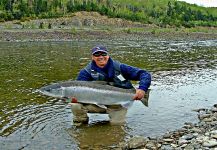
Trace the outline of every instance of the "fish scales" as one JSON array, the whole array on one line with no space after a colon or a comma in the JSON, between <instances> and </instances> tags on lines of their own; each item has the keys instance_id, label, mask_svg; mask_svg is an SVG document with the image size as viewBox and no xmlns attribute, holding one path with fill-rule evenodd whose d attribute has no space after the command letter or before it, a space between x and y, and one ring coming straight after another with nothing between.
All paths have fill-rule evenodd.
<instances>
[{"instance_id":1,"label":"fish scales","mask_svg":"<svg viewBox=\"0 0 217 150\"><path fill-rule=\"evenodd\" d=\"M102 104L107 105L121 102L126 101L132 100L134 93L128 93L112 90L99 89L86 87L81 87L79 86L75 88L65 88L64 92L66 93L62 94L66 97L70 97L72 95L78 99L78 101L85 103L91 102L92 103L94 102L98 104Z\"/></svg>"},{"instance_id":2,"label":"fish scales","mask_svg":"<svg viewBox=\"0 0 217 150\"><path fill-rule=\"evenodd\" d=\"M93 103L95 104L106 105L121 104L125 102L129 102L132 98L135 93L135 89L126 89L115 87L107 84L109 83L102 81L68 81L66 82L58 83L46 86L39 89L39 92L48 96L50 96L58 98L63 98L65 97L70 98L74 97L81 103Z\"/></svg>"}]
</instances>

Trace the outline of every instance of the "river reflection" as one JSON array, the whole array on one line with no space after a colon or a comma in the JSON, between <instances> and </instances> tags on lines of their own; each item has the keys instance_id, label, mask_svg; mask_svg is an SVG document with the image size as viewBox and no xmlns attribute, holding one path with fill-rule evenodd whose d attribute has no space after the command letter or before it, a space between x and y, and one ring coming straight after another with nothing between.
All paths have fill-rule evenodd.
<instances>
[{"instance_id":1,"label":"river reflection","mask_svg":"<svg viewBox=\"0 0 217 150\"><path fill-rule=\"evenodd\" d=\"M119 143L124 141L126 134L125 127L123 126L117 125L113 126L108 123L104 122L103 124L102 122L92 125L84 126L80 127L77 129L71 128L73 129L68 129L68 134L70 134L77 142L80 149L100 149L117 148Z\"/></svg>"},{"instance_id":2,"label":"river reflection","mask_svg":"<svg viewBox=\"0 0 217 150\"><path fill-rule=\"evenodd\" d=\"M0 147L4 149L75 149L91 147L92 149L97 148L115 147L121 141L132 135L151 136L157 136L182 126L186 122L192 122L197 121L196 114L190 110L197 108L211 106L216 103L217 79L217 40L197 41L157 41L113 41L93 42L89 41L63 42L0 42L0 49ZM52 83L76 78L78 71L86 65L90 60L90 53L89 49L95 45L102 43L109 47L111 57L124 63L146 69L152 73L153 79L149 100L149 105L147 108L138 102L134 102L133 106L128 110L125 126L111 126L108 124L100 124L93 121L89 126L85 126L78 129L74 129L71 121L73 116L69 107L64 102L41 95L34 91L41 87ZM107 117L95 116L95 120L101 120L105 121ZM134 82L134 86L138 86L137 82Z\"/></svg>"}]
</instances>

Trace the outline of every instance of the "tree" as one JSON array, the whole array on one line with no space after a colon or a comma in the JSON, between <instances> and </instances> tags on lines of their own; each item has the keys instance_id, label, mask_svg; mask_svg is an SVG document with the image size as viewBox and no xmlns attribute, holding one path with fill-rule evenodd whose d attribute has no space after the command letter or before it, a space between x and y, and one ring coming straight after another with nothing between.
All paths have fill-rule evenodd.
<instances>
[{"instance_id":1,"label":"tree","mask_svg":"<svg viewBox=\"0 0 217 150\"><path fill-rule=\"evenodd\" d=\"M13 12L13 8L14 0L3 0L2 2L5 7L3 8L7 11Z\"/></svg>"},{"instance_id":2,"label":"tree","mask_svg":"<svg viewBox=\"0 0 217 150\"><path fill-rule=\"evenodd\" d=\"M22 0L20 0L20 3L18 4L18 8L22 14L23 17L25 15L23 14L28 14L27 3Z\"/></svg>"},{"instance_id":3,"label":"tree","mask_svg":"<svg viewBox=\"0 0 217 150\"><path fill-rule=\"evenodd\" d=\"M67 11L70 12L74 12L75 10L75 4L74 0L69 0L67 3Z\"/></svg>"},{"instance_id":4,"label":"tree","mask_svg":"<svg viewBox=\"0 0 217 150\"><path fill-rule=\"evenodd\" d=\"M167 15L171 17L173 14L173 9L170 1L169 0L167 7Z\"/></svg>"},{"instance_id":5,"label":"tree","mask_svg":"<svg viewBox=\"0 0 217 150\"><path fill-rule=\"evenodd\" d=\"M197 20L203 20L204 18L204 17L201 11L199 9L196 13L196 17L195 15L196 19Z\"/></svg>"}]
</instances>

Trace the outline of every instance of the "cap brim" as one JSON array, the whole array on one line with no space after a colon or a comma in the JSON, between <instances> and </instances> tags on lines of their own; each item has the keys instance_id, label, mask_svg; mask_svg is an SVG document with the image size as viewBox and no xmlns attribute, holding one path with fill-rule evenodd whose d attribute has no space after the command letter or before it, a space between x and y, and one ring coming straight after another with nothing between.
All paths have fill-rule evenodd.
<instances>
[{"instance_id":1,"label":"cap brim","mask_svg":"<svg viewBox=\"0 0 217 150\"><path fill-rule=\"evenodd\" d=\"M108 52L104 50L97 50L91 54L94 54L98 52L103 52L107 54L108 54Z\"/></svg>"}]
</instances>

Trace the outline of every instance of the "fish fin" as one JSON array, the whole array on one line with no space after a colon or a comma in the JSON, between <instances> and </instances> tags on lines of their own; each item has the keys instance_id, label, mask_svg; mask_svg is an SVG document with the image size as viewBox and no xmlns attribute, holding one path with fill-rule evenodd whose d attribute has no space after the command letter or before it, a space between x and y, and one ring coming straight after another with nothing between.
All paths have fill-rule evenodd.
<instances>
[{"instance_id":1,"label":"fish fin","mask_svg":"<svg viewBox=\"0 0 217 150\"><path fill-rule=\"evenodd\" d=\"M142 104L148 107L148 99L147 99L144 98L140 100Z\"/></svg>"},{"instance_id":2,"label":"fish fin","mask_svg":"<svg viewBox=\"0 0 217 150\"><path fill-rule=\"evenodd\" d=\"M150 90L150 88L145 94L144 98L143 98L140 100L144 105L148 107L149 94Z\"/></svg>"},{"instance_id":3,"label":"fish fin","mask_svg":"<svg viewBox=\"0 0 217 150\"><path fill-rule=\"evenodd\" d=\"M131 107L134 101L135 100L131 100L123 103L120 103L121 106L125 108L127 108Z\"/></svg>"},{"instance_id":4,"label":"fish fin","mask_svg":"<svg viewBox=\"0 0 217 150\"><path fill-rule=\"evenodd\" d=\"M102 81L90 81L96 84L103 85L107 85L114 86L114 82Z\"/></svg>"},{"instance_id":5,"label":"fish fin","mask_svg":"<svg viewBox=\"0 0 217 150\"><path fill-rule=\"evenodd\" d=\"M108 82L104 81L90 81L90 82L101 85L108 85Z\"/></svg>"},{"instance_id":6,"label":"fish fin","mask_svg":"<svg viewBox=\"0 0 217 150\"><path fill-rule=\"evenodd\" d=\"M104 109L108 109L107 108L105 105L95 104L97 106Z\"/></svg>"}]
</instances>

